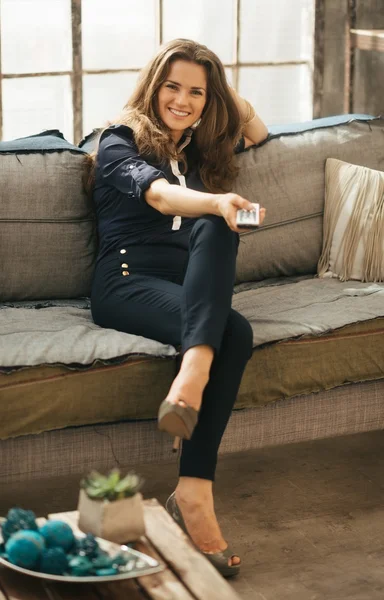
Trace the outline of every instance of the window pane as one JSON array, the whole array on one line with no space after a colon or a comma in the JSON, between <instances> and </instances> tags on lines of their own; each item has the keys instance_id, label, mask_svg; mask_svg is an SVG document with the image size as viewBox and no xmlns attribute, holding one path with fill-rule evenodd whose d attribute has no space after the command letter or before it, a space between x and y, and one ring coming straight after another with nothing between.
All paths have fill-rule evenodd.
<instances>
[{"instance_id":1,"label":"window pane","mask_svg":"<svg viewBox=\"0 0 384 600\"><path fill-rule=\"evenodd\" d=\"M72 101L70 76L55 76L53 77L46 77L26 78L3 80L3 103L4 139L12 139L38 133L46 129L59 129L70 142L73 138Z\"/></svg>"},{"instance_id":2,"label":"window pane","mask_svg":"<svg viewBox=\"0 0 384 600\"><path fill-rule=\"evenodd\" d=\"M176 38L185 38L194 40L204 44L218 55L221 60L227 64L232 62L233 50L233 33L234 25L233 0L196 0L192 2L183 0L163 0L163 36L165 42Z\"/></svg>"},{"instance_id":3,"label":"window pane","mask_svg":"<svg viewBox=\"0 0 384 600\"><path fill-rule=\"evenodd\" d=\"M22 73L66 71L70 70L72 65L70 0L1 0L1 34L2 68L3 73Z\"/></svg>"},{"instance_id":4,"label":"window pane","mask_svg":"<svg viewBox=\"0 0 384 600\"><path fill-rule=\"evenodd\" d=\"M155 25L155 0L82 0L82 27L83 69L117 69L143 67L154 54L156 48Z\"/></svg>"},{"instance_id":5,"label":"window pane","mask_svg":"<svg viewBox=\"0 0 384 600\"><path fill-rule=\"evenodd\" d=\"M249 100L263 121L269 125L312 120L312 98L311 69L306 65L292 66L260 67L256 68L246 67L240 69L239 80L239 89L240 95Z\"/></svg>"},{"instance_id":6,"label":"window pane","mask_svg":"<svg viewBox=\"0 0 384 600\"><path fill-rule=\"evenodd\" d=\"M313 48L314 6L314 0L268 0L242 0L241 4L240 25L241 36L240 41L240 62L246 62L312 60Z\"/></svg>"},{"instance_id":7,"label":"window pane","mask_svg":"<svg viewBox=\"0 0 384 600\"><path fill-rule=\"evenodd\" d=\"M112 120L118 117L123 108L134 89L137 79L139 73L120 73L118 74L94 75L85 75L83 78L83 104L84 134L90 133L93 128L105 127L106 121Z\"/></svg>"},{"instance_id":8,"label":"window pane","mask_svg":"<svg viewBox=\"0 0 384 600\"><path fill-rule=\"evenodd\" d=\"M225 68L225 72L227 80L230 85L233 85L233 73L232 68Z\"/></svg>"}]
</instances>

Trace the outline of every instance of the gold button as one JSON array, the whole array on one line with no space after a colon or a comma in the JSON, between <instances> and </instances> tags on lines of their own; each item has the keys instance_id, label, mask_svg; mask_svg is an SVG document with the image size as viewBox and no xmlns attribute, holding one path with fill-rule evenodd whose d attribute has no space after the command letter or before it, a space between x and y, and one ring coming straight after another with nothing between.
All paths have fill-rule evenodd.
<instances>
[{"instance_id":1,"label":"gold button","mask_svg":"<svg viewBox=\"0 0 384 600\"><path fill-rule=\"evenodd\" d=\"M126 263L122 263L121 266L123 268L128 268L128 264Z\"/></svg>"},{"instance_id":2,"label":"gold button","mask_svg":"<svg viewBox=\"0 0 384 600\"><path fill-rule=\"evenodd\" d=\"M125 276L129 275L129 272L128 271L124 271L123 270L122 275Z\"/></svg>"},{"instance_id":3,"label":"gold button","mask_svg":"<svg viewBox=\"0 0 384 600\"><path fill-rule=\"evenodd\" d=\"M121 249L120 252L121 254L125 254L126 253L126 249Z\"/></svg>"}]
</instances>

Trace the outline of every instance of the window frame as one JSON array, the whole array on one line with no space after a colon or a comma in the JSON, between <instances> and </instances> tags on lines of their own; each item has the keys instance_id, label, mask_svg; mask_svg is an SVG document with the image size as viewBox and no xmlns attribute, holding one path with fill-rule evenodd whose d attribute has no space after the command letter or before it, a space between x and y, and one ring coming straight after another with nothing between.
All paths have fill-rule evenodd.
<instances>
[{"instance_id":1,"label":"window frame","mask_svg":"<svg viewBox=\"0 0 384 600\"><path fill-rule=\"evenodd\" d=\"M2 81L6 79L33 77L70 75L71 80L73 120L73 138L76 145L84 136L83 125L83 75L94 74L103 74L139 72L141 68L111 69L91 69L85 70L82 66L82 0L71 0L72 42L72 70L64 71L29 73L2 73L1 50L1 0L0 1L0 140L2 139L3 127ZM240 16L241 0L232 0L234 13L233 26L233 37L232 62L223 66L232 70L232 85L238 91L239 73L241 68L254 67L270 67L307 65L313 73L313 58L309 60L258 62L240 62L239 55L241 32ZM155 12L156 44L158 48L163 42L163 21L164 15L163 6L164 0L155 0ZM315 0L315 11L318 4L323 4L324 0Z\"/></svg>"}]
</instances>

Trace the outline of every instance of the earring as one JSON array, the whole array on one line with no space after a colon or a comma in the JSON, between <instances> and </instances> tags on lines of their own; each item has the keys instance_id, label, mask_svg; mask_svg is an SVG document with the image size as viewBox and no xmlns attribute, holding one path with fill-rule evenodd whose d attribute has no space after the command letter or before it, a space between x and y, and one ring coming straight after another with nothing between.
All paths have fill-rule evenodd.
<instances>
[{"instance_id":1,"label":"earring","mask_svg":"<svg viewBox=\"0 0 384 600\"><path fill-rule=\"evenodd\" d=\"M191 128L194 129L195 129L199 126L201 122L201 118L200 118L193 124L192 124Z\"/></svg>"}]
</instances>

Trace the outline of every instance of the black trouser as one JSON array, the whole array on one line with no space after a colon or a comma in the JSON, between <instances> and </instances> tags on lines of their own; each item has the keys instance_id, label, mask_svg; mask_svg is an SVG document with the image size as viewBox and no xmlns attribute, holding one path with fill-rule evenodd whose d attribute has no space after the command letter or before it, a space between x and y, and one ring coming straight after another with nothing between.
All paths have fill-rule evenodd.
<instances>
[{"instance_id":1,"label":"black trouser","mask_svg":"<svg viewBox=\"0 0 384 600\"><path fill-rule=\"evenodd\" d=\"M190 230L170 237L178 241L182 235L186 241L186 259L178 282L172 267L176 257L183 251L179 244L175 249L170 244L165 251L169 254L170 276L163 272L151 273L151 262L155 258L146 255L145 245L134 251L128 246L109 255L97 266L92 291L92 314L96 324L181 347L183 353L193 346L204 344L213 347L215 352L208 383L205 389L198 423L190 441L183 441L180 462L180 475L214 480L219 445L231 413L246 364L251 356L253 339L251 326L245 318L231 308L238 243L238 235L229 229L223 218L210 215L205 215L195 221ZM159 247L159 253L164 252L164 247Z\"/></svg>"}]
</instances>

